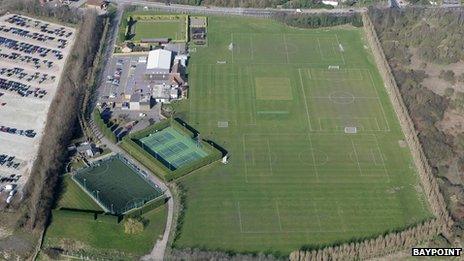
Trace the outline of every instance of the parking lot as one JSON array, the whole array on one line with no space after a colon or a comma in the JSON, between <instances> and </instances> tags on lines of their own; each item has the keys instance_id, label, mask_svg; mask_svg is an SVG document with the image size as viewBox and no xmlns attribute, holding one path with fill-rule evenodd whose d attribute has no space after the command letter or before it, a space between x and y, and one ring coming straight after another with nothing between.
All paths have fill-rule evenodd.
<instances>
[{"instance_id":1,"label":"parking lot","mask_svg":"<svg viewBox=\"0 0 464 261\"><path fill-rule=\"evenodd\" d=\"M67 57L75 38L75 29L23 16L12 14L8 14L0 17L0 192L7 185L11 185L19 192L29 177L33 162L36 158L41 137L46 133L45 127L47 115L56 92L65 63Z\"/></svg>"},{"instance_id":2,"label":"parking lot","mask_svg":"<svg viewBox=\"0 0 464 261\"><path fill-rule=\"evenodd\" d=\"M113 56L108 67L105 80L106 81L100 89L100 95L102 101L117 99L117 96L130 95L137 91L144 93L149 93L152 91L149 82L143 77L146 69L146 56L142 55L126 55L124 56ZM143 60L145 58L145 62L138 62Z\"/></svg>"}]
</instances>

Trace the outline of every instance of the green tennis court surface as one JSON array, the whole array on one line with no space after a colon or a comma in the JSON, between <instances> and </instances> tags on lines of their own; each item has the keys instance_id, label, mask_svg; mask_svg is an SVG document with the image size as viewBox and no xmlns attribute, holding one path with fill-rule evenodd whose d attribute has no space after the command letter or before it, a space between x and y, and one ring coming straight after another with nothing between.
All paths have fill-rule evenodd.
<instances>
[{"instance_id":1,"label":"green tennis court surface","mask_svg":"<svg viewBox=\"0 0 464 261\"><path fill-rule=\"evenodd\" d=\"M140 174L135 169L118 157L112 157L103 161L81 171L77 172L74 178L81 186L85 188L88 192L111 212L118 214L124 213L133 208L138 207L155 198L162 195L162 191Z\"/></svg>"},{"instance_id":2,"label":"green tennis court surface","mask_svg":"<svg viewBox=\"0 0 464 261\"><path fill-rule=\"evenodd\" d=\"M153 133L146 137L140 139L143 148L153 156L162 162L167 167L172 170L183 166L207 156L206 152L198 146L195 140L180 133L172 127L168 127L160 131Z\"/></svg>"}]
</instances>

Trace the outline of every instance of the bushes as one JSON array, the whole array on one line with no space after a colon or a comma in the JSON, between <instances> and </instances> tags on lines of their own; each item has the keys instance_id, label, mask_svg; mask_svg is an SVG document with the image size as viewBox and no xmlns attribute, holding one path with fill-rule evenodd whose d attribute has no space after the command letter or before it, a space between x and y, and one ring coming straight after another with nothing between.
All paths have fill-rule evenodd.
<instances>
[{"instance_id":1,"label":"bushes","mask_svg":"<svg viewBox=\"0 0 464 261\"><path fill-rule=\"evenodd\" d=\"M129 218L124 221L124 230L126 234L139 234L143 232L144 228L144 226L142 222L135 218Z\"/></svg>"},{"instance_id":2,"label":"bushes","mask_svg":"<svg viewBox=\"0 0 464 261\"><path fill-rule=\"evenodd\" d=\"M95 109L93 113L93 117L95 122L99 129L105 137L113 143L117 143L117 138L115 134L111 128L115 125L110 125L106 124L101 116L101 114L98 109Z\"/></svg>"}]
</instances>

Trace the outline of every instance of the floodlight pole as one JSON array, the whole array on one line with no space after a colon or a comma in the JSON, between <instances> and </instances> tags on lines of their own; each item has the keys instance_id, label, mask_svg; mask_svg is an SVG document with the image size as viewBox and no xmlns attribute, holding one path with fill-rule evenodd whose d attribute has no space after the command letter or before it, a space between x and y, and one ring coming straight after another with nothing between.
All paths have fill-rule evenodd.
<instances>
[{"instance_id":1,"label":"floodlight pole","mask_svg":"<svg viewBox=\"0 0 464 261\"><path fill-rule=\"evenodd\" d=\"M86 188L86 178L84 178L84 188Z\"/></svg>"}]
</instances>

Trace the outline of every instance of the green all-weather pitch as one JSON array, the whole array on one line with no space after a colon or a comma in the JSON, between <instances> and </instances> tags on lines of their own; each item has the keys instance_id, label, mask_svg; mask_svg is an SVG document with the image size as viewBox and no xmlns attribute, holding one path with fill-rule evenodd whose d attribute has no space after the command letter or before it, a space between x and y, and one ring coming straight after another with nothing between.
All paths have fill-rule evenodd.
<instances>
[{"instance_id":1,"label":"green all-weather pitch","mask_svg":"<svg viewBox=\"0 0 464 261\"><path fill-rule=\"evenodd\" d=\"M393 230L402 229L431 217L409 149L401 145L404 137L381 78L360 28L329 28L314 30L291 28L269 19L213 17L208 17L208 48L196 48L189 63L189 99L174 108L195 129L228 150L230 157L228 165L217 164L188 176L181 181L186 191L186 209L179 236L173 244L177 247L195 247L243 252L271 252L285 255L305 245L315 247L371 237Z\"/></svg>"},{"instance_id":2,"label":"green all-weather pitch","mask_svg":"<svg viewBox=\"0 0 464 261\"><path fill-rule=\"evenodd\" d=\"M106 211L116 214L122 214L132 209L140 207L146 203L164 194L159 187L143 176L147 174L143 173L125 159L119 156L112 156L110 158L94 163L89 167L78 171L72 178L79 183L83 189L95 199L102 206L106 208Z\"/></svg>"},{"instance_id":3,"label":"green all-weather pitch","mask_svg":"<svg viewBox=\"0 0 464 261\"><path fill-rule=\"evenodd\" d=\"M207 154L195 140L180 133L172 127L168 127L160 131L152 133L145 137L140 139L140 142L143 148L160 161L167 167L172 170L176 169L180 167L207 156Z\"/></svg>"}]
</instances>

